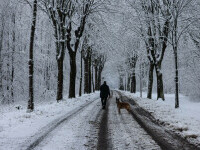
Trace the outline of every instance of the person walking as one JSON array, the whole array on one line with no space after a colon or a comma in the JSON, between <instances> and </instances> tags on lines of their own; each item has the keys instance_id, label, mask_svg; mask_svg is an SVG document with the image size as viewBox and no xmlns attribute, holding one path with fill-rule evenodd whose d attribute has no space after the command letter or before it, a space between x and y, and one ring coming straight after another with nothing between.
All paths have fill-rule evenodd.
<instances>
[{"instance_id":1,"label":"person walking","mask_svg":"<svg viewBox=\"0 0 200 150\"><path fill-rule=\"evenodd\" d=\"M109 87L106 83L106 81L104 81L104 82L100 87L100 96L102 104L102 109L105 109L106 108L106 104L108 96L110 96L110 91Z\"/></svg>"}]
</instances>

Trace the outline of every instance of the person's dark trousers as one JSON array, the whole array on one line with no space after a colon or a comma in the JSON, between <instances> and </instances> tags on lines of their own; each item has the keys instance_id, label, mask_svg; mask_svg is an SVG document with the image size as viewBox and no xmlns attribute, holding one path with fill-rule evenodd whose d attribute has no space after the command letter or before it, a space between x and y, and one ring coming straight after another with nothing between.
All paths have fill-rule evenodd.
<instances>
[{"instance_id":1,"label":"person's dark trousers","mask_svg":"<svg viewBox=\"0 0 200 150\"><path fill-rule=\"evenodd\" d=\"M103 97L105 98L101 98L102 106L103 107L105 108L106 104L107 98Z\"/></svg>"}]
</instances>

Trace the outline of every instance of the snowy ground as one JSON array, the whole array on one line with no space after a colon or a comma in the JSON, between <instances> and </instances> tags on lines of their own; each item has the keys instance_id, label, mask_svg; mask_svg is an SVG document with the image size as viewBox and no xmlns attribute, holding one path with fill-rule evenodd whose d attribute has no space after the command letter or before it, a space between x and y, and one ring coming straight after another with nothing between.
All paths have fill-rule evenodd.
<instances>
[{"instance_id":1,"label":"snowy ground","mask_svg":"<svg viewBox=\"0 0 200 150\"><path fill-rule=\"evenodd\" d=\"M134 117L125 110L121 110L121 114L118 114L115 98L118 97L118 93L114 92L113 97L109 100L106 111L101 109L101 103L99 97L99 92L88 95L85 95L79 98L71 99L65 98L62 102L58 103L53 101L48 103L44 103L39 106L36 106L36 110L32 113L26 113L25 106L18 110L14 107L1 107L0 126L0 150L29 150L33 149L40 150L53 150L57 149L62 150L74 150L97 149L101 149L106 144L106 149L129 150L147 150L154 149L158 150L161 149L157 142L140 126ZM133 98L142 107L149 111L155 118L160 120L166 127L172 129L193 142L200 143L200 134L198 129L200 122L199 112L200 114L200 103L195 103L188 101L187 97L181 96L180 100L181 109L174 109L174 99L173 95L166 95L166 102L147 99L138 97L138 94L131 94L128 92L122 92L126 95ZM134 112L133 107L132 105L132 111ZM103 117L107 116L106 119Z\"/></svg>"},{"instance_id":2,"label":"snowy ground","mask_svg":"<svg viewBox=\"0 0 200 150\"><path fill-rule=\"evenodd\" d=\"M115 93L111 102L110 103L109 111L108 116L109 117L108 121L109 129L111 134L110 134L112 142L112 149L121 150L126 150L124 149L133 150L160 150L160 148L156 143L147 133L144 129L140 127L140 126L134 118L124 109L121 110L121 114L118 113L118 110L116 104L115 98L116 96L118 97L119 96Z\"/></svg>"},{"instance_id":3,"label":"snowy ground","mask_svg":"<svg viewBox=\"0 0 200 150\"><path fill-rule=\"evenodd\" d=\"M128 92L122 92L129 97L135 98L134 99L139 105L148 111L152 113L152 114L155 118L160 120L165 126L173 130L193 143L200 145L200 129L199 131L200 123L200 103L190 101L188 97L181 95L180 96L180 108L175 110L174 106L175 104L174 99L174 95L172 94L165 94L165 101L160 100L156 100L156 94L153 94L153 99L139 98L139 93L133 94L132 94ZM146 93L143 93L143 96L146 96Z\"/></svg>"},{"instance_id":4,"label":"snowy ground","mask_svg":"<svg viewBox=\"0 0 200 150\"><path fill-rule=\"evenodd\" d=\"M35 111L31 113L26 113L26 106L22 106L22 109L18 110L14 106L0 107L0 150L17 150L20 145L24 144L25 140L33 136L44 127L48 124L49 124L54 120L60 118L61 118L69 112L89 101L93 101L98 98L99 98L99 93L97 92L98 93L88 95L84 95L80 98L70 99L64 98L63 102L57 103L56 101L52 101L48 103L40 105L40 106L35 105Z\"/></svg>"},{"instance_id":5,"label":"snowy ground","mask_svg":"<svg viewBox=\"0 0 200 150\"><path fill-rule=\"evenodd\" d=\"M26 113L25 109L20 110L14 109L8 112L7 109L1 110L2 117L0 121L1 126L0 139L0 150L28 150L32 149L41 150L53 150L57 149L62 150L68 150L101 149L104 145L109 143L108 148L120 150L129 149L129 150L136 149L160 149L153 139L145 132L126 110L122 110L120 115L118 114L117 107L115 100L116 94L109 100L107 110L101 110L101 103L99 98L99 93L94 94L84 95L83 97L75 99L66 99L60 103L53 102L53 103L37 106L35 111L32 113ZM105 136L107 143L101 143L99 137L105 128L108 128L108 134ZM66 118L69 114L69 118L64 120L63 122L54 128L55 124L64 118ZM106 123L102 123L102 116L106 116L107 114L108 120ZM36 140L36 145L31 146ZM78 108L82 105L82 109ZM53 126L53 130L49 131ZM40 139L44 134L44 138ZM37 139L39 139L39 143L37 143ZM70 118L71 113L73 117ZM46 136L45 133L49 133Z\"/></svg>"},{"instance_id":6,"label":"snowy ground","mask_svg":"<svg viewBox=\"0 0 200 150\"><path fill-rule=\"evenodd\" d=\"M93 125L92 122L94 122L96 118L96 116L99 111L101 107L100 104L100 100L96 101L91 105L88 105L88 107L68 121L63 123L62 125L51 132L45 140L34 149L39 150L53 150L57 149L62 150L72 150L87 149L89 145L88 143L88 139L91 134L91 129ZM97 135L93 136L94 140L96 138L97 140L98 133L95 134Z\"/></svg>"}]
</instances>

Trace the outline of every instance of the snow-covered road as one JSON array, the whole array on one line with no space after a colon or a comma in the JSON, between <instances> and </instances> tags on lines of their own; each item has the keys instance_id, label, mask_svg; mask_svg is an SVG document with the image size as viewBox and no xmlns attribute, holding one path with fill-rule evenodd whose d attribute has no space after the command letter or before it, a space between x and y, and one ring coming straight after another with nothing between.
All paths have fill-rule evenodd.
<instances>
[{"instance_id":1,"label":"snow-covered road","mask_svg":"<svg viewBox=\"0 0 200 150\"><path fill-rule=\"evenodd\" d=\"M166 128L161 121L155 118L154 117L151 113L147 111L138 105L134 99L126 96L122 93L118 91L119 92L117 92L122 100L131 104L131 114L133 117L140 125L156 142L161 148L162 149L166 150L170 149L177 150L200 150L200 147L196 145L193 144L184 138L179 135L169 128Z\"/></svg>"},{"instance_id":2,"label":"snow-covered road","mask_svg":"<svg viewBox=\"0 0 200 150\"><path fill-rule=\"evenodd\" d=\"M133 149L161 149L156 143L140 126L126 110L122 110L120 115L118 114L117 107L115 99L118 93L114 93L112 98L109 99L108 104L106 110L102 110L101 106L100 99L95 100L81 106L81 108L77 108L73 110L65 117L55 120L52 125L46 126L45 130L38 133L36 137L26 140L25 144L18 149L25 149L29 150L33 149L38 150L53 150L57 149L61 150L100 149L98 150L111 149L116 149L121 150L128 149L132 150Z\"/></svg>"},{"instance_id":3,"label":"snow-covered road","mask_svg":"<svg viewBox=\"0 0 200 150\"><path fill-rule=\"evenodd\" d=\"M63 150L86 149L93 146L92 144L97 142L98 132L94 133L91 129L92 127L93 129L98 122L98 118L100 111L100 100L98 101L93 102L95 103L90 104L86 107L74 115L69 119L64 122L58 127L49 134L35 149L38 150L45 150L56 149Z\"/></svg>"},{"instance_id":4,"label":"snow-covered road","mask_svg":"<svg viewBox=\"0 0 200 150\"><path fill-rule=\"evenodd\" d=\"M115 99L117 95L117 97L119 97L117 93L114 93L113 97L110 101L109 113L108 120L109 130L110 132L113 149L123 150L127 149L132 150L149 150L154 149L159 150L160 148L156 143L144 130L137 122L137 121L133 119L133 118L127 111L123 109L121 110L121 114L118 114L118 111Z\"/></svg>"},{"instance_id":5,"label":"snow-covered road","mask_svg":"<svg viewBox=\"0 0 200 150\"><path fill-rule=\"evenodd\" d=\"M55 149L57 148L62 149L66 149L65 144L70 145L66 142L68 141L71 143L74 143L71 141L70 142L69 139L72 140L75 139L75 143L76 143L78 139L72 137L77 135L75 134L78 133L79 135L79 128L81 128L85 129L85 127L87 127L82 124L85 123L87 124L88 123L83 120L79 119L79 118L85 119L88 117L86 116L84 117L85 113L92 111L90 110L91 106L95 106L91 104L94 103L100 102L96 100L98 99L92 101L82 105L82 106L75 109L70 112L64 116L55 120L50 124L43 128L40 132L36 134L36 137L32 137L25 142L25 146L21 147L24 149L30 150L35 148L36 149ZM58 147L62 146L61 147L61 148ZM70 146L69 149L71 149ZM27 145L28 142L28 147Z\"/></svg>"},{"instance_id":6,"label":"snow-covered road","mask_svg":"<svg viewBox=\"0 0 200 150\"><path fill-rule=\"evenodd\" d=\"M77 113L73 112L71 116L73 116L64 121L47 135L38 142L37 140L35 146L29 146L28 150L29 149L44 150L52 150L56 149L63 150L97 149L101 150L108 149L116 149L120 150L129 149L144 149L148 150L151 149L155 149L159 150L160 148L156 143L133 118L126 110L122 110L120 115L118 114L117 107L115 100L117 93L114 93L113 97L109 99L108 105L106 110L102 110L101 107L100 99L97 100L89 104L80 110L76 110Z\"/></svg>"},{"instance_id":7,"label":"snow-covered road","mask_svg":"<svg viewBox=\"0 0 200 150\"><path fill-rule=\"evenodd\" d=\"M101 150L111 149L122 150L128 149L129 150L149 150L172 149L186 149L190 150L190 148L197 150L198 148L192 145L187 145L191 143L189 143L174 133L162 127L159 123L155 123L150 113L146 112L140 107L136 104L134 100L127 97L122 95L122 93L114 91L112 97L108 101L106 110L102 110L100 98L97 98L99 94L95 93L90 99L88 94L87 98L91 101L87 101L69 111L64 115L58 117L39 130L32 136L19 142L17 148L12 147L7 149L26 150L33 150L31 149L40 150L87 150L85 149L94 150L96 149ZM131 111L130 115L125 109L121 110L121 114L118 114L118 111L116 103L116 97L121 97L121 100L128 100L131 105Z\"/></svg>"}]
</instances>

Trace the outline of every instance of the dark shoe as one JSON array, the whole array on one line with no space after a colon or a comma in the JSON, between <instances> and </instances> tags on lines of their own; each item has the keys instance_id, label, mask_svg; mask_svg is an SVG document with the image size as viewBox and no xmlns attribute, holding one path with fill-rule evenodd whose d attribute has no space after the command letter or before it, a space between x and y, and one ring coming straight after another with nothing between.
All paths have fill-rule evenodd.
<instances>
[{"instance_id":1,"label":"dark shoe","mask_svg":"<svg viewBox=\"0 0 200 150\"><path fill-rule=\"evenodd\" d=\"M104 104L103 109L105 109L106 108Z\"/></svg>"}]
</instances>

